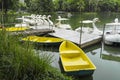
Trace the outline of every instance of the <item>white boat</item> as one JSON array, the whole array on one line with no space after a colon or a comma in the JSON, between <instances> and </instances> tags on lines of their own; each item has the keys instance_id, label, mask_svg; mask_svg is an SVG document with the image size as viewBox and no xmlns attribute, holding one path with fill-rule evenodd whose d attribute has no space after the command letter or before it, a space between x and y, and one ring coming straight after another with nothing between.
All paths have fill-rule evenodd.
<instances>
[{"instance_id":1,"label":"white boat","mask_svg":"<svg viewBox=\"0 0 120 80\"><path fill-rule=\"evenodd\" d=\"M120 44L120 24L118 20L118 17L117 19L116 17L115 22L111 23L106 23L105 27L104 40L105 44L110 45L116 44L116 46L119 42Z\"/></svg>"},{"instance_id":2,"label":"white boat","mask_svg":"<svg viewBox=\"0 0 120 80\"><path fill-rule=\"evenodd\" d=\"M56 27L64 29L71 30L73 28L69 25L71 24L64 23L62 23L66 21L70 19L65 18L61 18L61 16L58 16L58 19L55 20L58 20L58 23L55 24Z\"/></svg>"},{"instance_id":3,"label":"white boat","mask_svg":"<svg viewBox=\"0 0 120 80\"><path fill-rule=\"evenodd\" d=\"M81 24L84 24L82 25L82 31L83 33L87 33L88 34L89 33L90 34L91 33L92 34L102 35L102 31L101 31L96 27L95 23L100 20L98 18L94 18L93 20L83 20L83 21L80 21ZM75 31L80 32L81 31L81 27L79 27L77 29L75 29ZM92 28L89 27L88 24L92 24ZM86 25L87 25L87 26ZM86 26L86 27L85 26Z\"/></svg>"},{"instance_id":4,"label":"white boat","mask_svg":"<svg viewBox=\"0 0 120 80\"><path fill-rule=\"evenodd\" d=\"M29 27L29 24L25 23L19 23L14 25L16 26L14 27Z\"/></svg>"},{"instance_id":5,"label":"white boat","mask_svg":"<svg viewBox=\"0 0 120 80\"><path fill-rule=\"evenodd\" d=\"M22 20L23 23L34 24L36 24L35 17L31 16L27 17L29 16L22 16L22 18L17 18L15 19Z\"/></svg>"},{"instance_id":6,"label":"white boat","mask_svg":"<svg viewBox=\"0 0 120 80\"><path fill-rule=\"evenodd\" d=\"M45 16L47 15L39 15L31 14L31 16L22 16L22 18L15 18L18 20L22 20L22 22L15 25L15 27L27 27L25 26L35 29L39 29L40 27L44 27L45 28L46 27L51 28L49 27L53 27L53 23L50 19L51 15Z\"/></svg>"}]
</instances>

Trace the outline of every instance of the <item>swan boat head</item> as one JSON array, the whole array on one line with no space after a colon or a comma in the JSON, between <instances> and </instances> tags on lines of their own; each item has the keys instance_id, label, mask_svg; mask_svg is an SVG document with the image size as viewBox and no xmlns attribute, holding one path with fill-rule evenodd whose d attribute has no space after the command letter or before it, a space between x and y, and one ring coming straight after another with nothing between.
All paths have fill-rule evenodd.
<instances>
[{"instance_id":1,"label":"swan boat head","mask_svg":"<svg viewBox=\"0 0 120 80\"><path fill-rule=\"evenodd\" d=\"M97 22L99 22L99 18L95 18L92 20L86 20L80 21L80 23L85 24L92 24L92 28L86 27L88 28L84 27L82 28L82 32L86 33L90 33L95 34L102 35L102 31L98 30L98 29L95 24ZM79 32L81 29L79 26L77 29L74 30Z\"/></svg>"},{"instance_id":2,"label":"swan boat head","mask_svg":"<svg viewBox=\"0 0 120 80\"><path fill-rule=\"evenodd\" d=\"M98 22L99 22L99 18L94 18L93 21L93 23Z\"/></svg>"}]
</instances>

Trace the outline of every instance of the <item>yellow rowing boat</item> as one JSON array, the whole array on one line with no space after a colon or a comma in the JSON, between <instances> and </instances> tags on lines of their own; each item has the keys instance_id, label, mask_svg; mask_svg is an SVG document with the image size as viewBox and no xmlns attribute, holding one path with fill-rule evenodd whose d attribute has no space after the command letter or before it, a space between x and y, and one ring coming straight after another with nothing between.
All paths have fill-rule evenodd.
<instances>
[{"instance_id":1,"label":"yellow rowing boat","mask_svg":"<svg viewBox=\"0 0 120 80\"><path fill-rule=\"evenodd\" d=\"M61 43L64 39L52 37L45 37L33 36L28 36L22 39L24 41L29 41L39 43L50 44L54 44Z\"/></svg>"},{"instance_id":2,"label":"yellow rowing boat","mask_svg":"<svg viewBox=\"0 0 120 80\"><path fill-rule=\"evenodd\" d=\"M83 50L73 43L69 41L63 41L60 46L59 49L60 54L60 58L61 64L64 70L64 72L68 74L69 75L77 75L81 76L85 75L89 75L93 74L93 73L96 68L95 66L92 62L84 52Z\"/></svg>"},{"instance_id":3,"label":"yellow rowing boat","mask_svg":"<svg viewBox=\"0 0 120 80\"><path fill-rule=\"evenodd\" d=\"M13 31L23 31L29 29L26 27L8 27L6 28L0 28L0 30Z\"/></svg>"}]
</instances>

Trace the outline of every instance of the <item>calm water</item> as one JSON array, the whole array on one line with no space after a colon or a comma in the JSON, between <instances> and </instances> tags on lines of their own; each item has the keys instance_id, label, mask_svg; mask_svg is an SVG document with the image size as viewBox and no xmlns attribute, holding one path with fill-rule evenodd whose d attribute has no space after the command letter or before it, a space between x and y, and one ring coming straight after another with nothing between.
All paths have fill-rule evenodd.
<instances>
[{"instance_id":1,"label":"calm water","mask_svg":"<svg viewBox=\"0 0 120 80\"><path fill-rule=\"evenodd\" d=\"M102 43L98 44L83 49L85 52L96 66L97 68L92 76L86 77L78 78L78 80L120 80L120 68L119 70L120 62L120 47L113 47L107 46L103 46L100 44ZM100 20L100 22L96 23L96 24L99 29L103 28L103 27L105 23L114 21L114 18L118 17L120 20L120 14L118 13L111 13L113 14L107 13L101 13L95 14L97 13L92 14L94 13L88 13L90 14L86 13L81 14L79 13L74 13L72 17L69 18L69 23L72 27L74 29L80 26L80 25L79 21L88 19L92 20L93 18L98 17ZM42 51L45 52L47 54L49 54L53 56L53 61L52 65L60 70L59 64L58 63L59 59L59 55L58 48L56 49L57 48L53 49L55 48L50 48L50 51ZM3 20L8 20L4 22L8 23L6 22L10 23L14 23L15 19L15 16L14 19L10 18L10 16L6 16L8 17ZM57 17L55 16L54 16L55 18ZM63 15L66 16L68 15ZM6 19L11 19L9 20Z\"/></svg>"},{"instance_id":2,"label":"calm water","mask_svg":"<svg viewBox=\"0 0 120 80\"><path fill-rule=\"evenodd\" d=\"M84 50L86 53L96 66L98 68L95 71L91 80L120 80L120 68L119 70L120 62L120 47L115 47L105 46L100 45L102 44L97 44L95 45L84 49ZM74 16L71 18L73 22L74 21L74 17L75 18L79 19L74 22L77 22L79 20L94 19L92 18L97 17L100 19L100 22L96 23L96 26L101 29L102 27L103 29L104 24L108 22L113 22L114 20L114 18L118 17L119 20L120 18L120 14L118 13L108 14L110 13L100 13L98 14L79 14L75 15L75 17ZM79 18L76 17L80 16L79 17ZM78 26L77 24L76 28ZM89 78L87 79L89 80ZM86 78L85 80L87 80Z\"/></svg>"},{"instance_id":3,"label":"calm water","mask_svg":"<svg viewBox=\"0 0 120 80\"><path fill-rule=\"evenodd\" d=\"M83 50L86 52L86 53L96 66L97 68L94 73L93 76L93 80L119 80L120 78L120 68L119 70L120 62L120 47L115 47L105 46L103 47L105 48L101 47L101 45L97 45L93 46L93 48L87 48Z\"/></svg>"},{"instance_id":4,"label":"calm water","mask_svg":"<svg viewBox=\"0 0 120 80\"><path fill-rule=\"evenodd\" d=\"M119 70L120 62L120 46L117 47L111 46L102 45L101 43L99 44L97 44L83 49L85 52L96 66L97 68L92 76L86 77L88 76L84 77L77 78L77 80L120 80L120 68ZM118 13L109 14L109 13L92 14L86 14L88 13L83 14L75 13L70 19L69 23L73 28L74 29L80 26L80 25L79 21L88 19L92 20L93 18L98 17L100 20L100 22L96 23L96 25L99 29L103 30L101 29L103 28L105 23L109 22L113 22L116 17L118 17L120 20L120 14ZM58 63L59 59L59 52L53 52L49 51L46 53L51 54L55 57L52 59L56 61L53 61L52 65L58 68L59 70L60 68Z\"/></svg>"},{"instance_id":5,"label":"calm water","mask_svg":"<svg viewBox=\"0 0 120 80\"><path fill-rule=\"evenodd\" d=\"M120 78L120 68L119 70L120 62L120 47L108 46L104 45L104 48L101 44L101 43L97 44L94 45L83 49L84 51L95 65L97 68L92 76L88 76L82 77L77 78L76 80L119 80ZM52 62L52 66L56 67L57 68L61 71L59 63L59 51L57 47L57 49L55 48L50 48L48 49L46 46L46 51L43 51L43 53L45 53L49 55L53 56ZM50 51L48 50L50 49Z\"/></svg>"}]
</instances>

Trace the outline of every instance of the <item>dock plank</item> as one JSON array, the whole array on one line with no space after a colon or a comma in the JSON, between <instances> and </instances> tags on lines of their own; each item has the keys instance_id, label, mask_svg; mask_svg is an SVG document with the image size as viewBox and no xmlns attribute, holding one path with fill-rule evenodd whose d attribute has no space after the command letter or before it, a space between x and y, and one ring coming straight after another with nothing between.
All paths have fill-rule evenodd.
<instances>
[{"instance_id":1,"label":"dock plank","mask_svg":"<svg viewBox=\"0 0 120 80\"><path fill-rule=\"evenodd\" d=\"M92 44L94 44L101 41L102 36L98 35L99 34L94 34L82 33L81 42L81 44L80 43L80 33L76 31L72 30L67 30L58 28L54 28L55 33L54 31L54 33L50 33L48 34L56 37L59 37L64 39L69 40L79 45L82 45L80 46L82 47L86 47Z\"/></svg>"}]
</instances>

